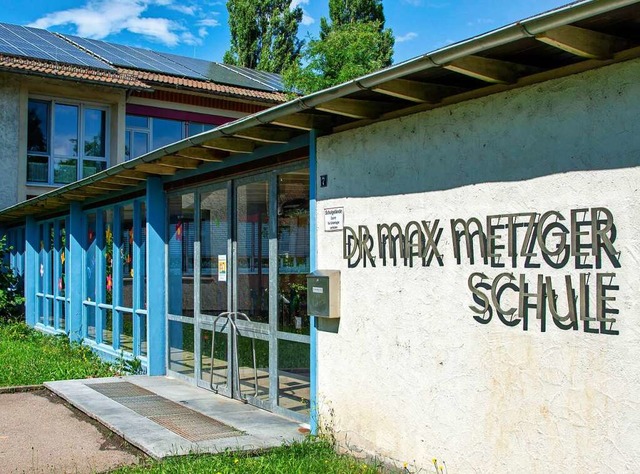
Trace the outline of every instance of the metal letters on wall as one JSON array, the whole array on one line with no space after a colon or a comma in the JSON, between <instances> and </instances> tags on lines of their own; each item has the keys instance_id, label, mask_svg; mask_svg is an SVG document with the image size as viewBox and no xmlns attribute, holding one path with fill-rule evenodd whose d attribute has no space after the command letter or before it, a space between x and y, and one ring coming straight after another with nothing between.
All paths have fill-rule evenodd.
<instances>
[{"instance_id":1,"label":"metal letters on wall","mask_svg":"<svg viewBox=\"0 0 640 474\"><path fill-rule=\"evenodd\" d=\"M613 293L620 289L615 282L616 272L601 270L606 266L615 269L620 267L620 253L614 246L617 233L612 212L605 207L570 209L568 217L558 211L552 210L542 213L528 212L485 216L484 221L476 217L450 219L448 229L455 264L481 265L506 269L492 277L481 271L470 273L467 283L473 302L469 307L478 323L487 324L496 316L505 325L514 327L520 325L527 331L531 322L538 320L542 332L546 331L548 313L552 322L561 330L582 330L588 333L616 335L620 332L614 327L619 310L610 306L617 300ZM407 266L444 267L445 228L440 219L407 222L404 226L398 223L382 223L373 231L366 225L343 228L343 256L349 268L365 267ZM534 282L529 282L524 274L516 275L506 268L541 268L542 264L557 269L571 268L581 272L564 275L564 289L553 283L550 275L537 274ZM515 292L518 297L518 306L505 307L502 296L507 291ZM595 308L590 308L590 293L594 291ZM560 306L567 309L561 315ZM586 270L596 270L595 275Z\"/></svg>"}]
</instances>

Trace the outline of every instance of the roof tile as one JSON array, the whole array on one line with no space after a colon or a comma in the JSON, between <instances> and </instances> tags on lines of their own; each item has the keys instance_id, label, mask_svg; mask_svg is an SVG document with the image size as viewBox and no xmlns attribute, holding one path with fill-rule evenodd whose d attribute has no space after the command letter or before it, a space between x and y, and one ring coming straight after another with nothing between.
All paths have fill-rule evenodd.
<instances>
[{"instance_id":1,"label":"roof tile","mask_svg":"<svg viewBox=\"0 0 640 474\"><path fill-rule=\"evenodd\" d=\"M38 59L8 56L0 54L0 69L36 73L44 75L85 81L97 83L114 84L122 86L143 89L150 89L150 86L141 81L126 71L120 71L114 72L79 66L50 62Z\"/></svg>"}]
</instances>

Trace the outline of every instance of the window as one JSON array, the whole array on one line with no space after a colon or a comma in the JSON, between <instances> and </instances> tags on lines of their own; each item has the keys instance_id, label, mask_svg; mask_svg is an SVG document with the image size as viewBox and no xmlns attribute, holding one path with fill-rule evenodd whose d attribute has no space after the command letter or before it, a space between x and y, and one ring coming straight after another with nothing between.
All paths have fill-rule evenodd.
<instances>
[{"instance_id":1,"label":"window","mask_svg":"<svg viewBox=\"0 0 640 474\"><path fill-rule=\"evenodd\" d=\"M94 174L105 169L107 165L108 123L108 108L85 104L67 103L51 100L30 99L28 103L27 182L55 185L64 185Z\"/></svg>"},{"instance_id":2,"label":"window","mask_svg":"<svg viewBox=\"0 0 640 474\"><path fill-rule=\"evenodd\" d=\"M171 119L141 116L127 114L126 119L125 152L125 161L131 160L151 151L170 144L180 140L212 129L213 125L196 122L175 120Z\"/></svg>"}]
</instances>

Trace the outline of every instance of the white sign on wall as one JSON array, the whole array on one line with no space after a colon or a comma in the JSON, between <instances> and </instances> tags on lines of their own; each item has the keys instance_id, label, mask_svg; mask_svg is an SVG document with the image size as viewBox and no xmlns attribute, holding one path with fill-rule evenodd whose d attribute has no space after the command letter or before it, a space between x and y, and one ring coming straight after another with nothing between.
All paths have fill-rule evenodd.
<instances>
[{"instance_id":1,"label":"white sign on wall","mask_svg":"<svg viewBox=\"0 0 640 474\"><path fill-rule=\"evenodd\" d=\"M344 207L337 207L333 208L324 208L325 226L325 232L338 231L343 230L344 224Z\"/></svg>"}]
</instances>

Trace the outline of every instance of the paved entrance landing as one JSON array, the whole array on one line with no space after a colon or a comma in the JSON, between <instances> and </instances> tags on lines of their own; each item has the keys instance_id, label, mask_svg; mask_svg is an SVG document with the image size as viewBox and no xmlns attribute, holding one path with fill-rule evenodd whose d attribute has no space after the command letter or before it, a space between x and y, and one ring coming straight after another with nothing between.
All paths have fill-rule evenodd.
<instances>
[{"instance_id":1,"label":"paved entrance landing","mask_svg":"<svg viewBox=\"0 0 640 474\"><path fill-rule=\"evenodd\" d=\"M49 382L45 384L49 389L91 417L99 421L130 443L156 459L171 456L192 453L217 453L227 449L238 450L255 450L277 446L287 441L303 439L300 424L249 405L197 388L175 379L167 377L130 376L125 377Z\"/></svg>"}]
</instances>

